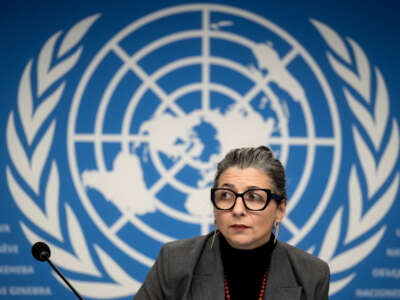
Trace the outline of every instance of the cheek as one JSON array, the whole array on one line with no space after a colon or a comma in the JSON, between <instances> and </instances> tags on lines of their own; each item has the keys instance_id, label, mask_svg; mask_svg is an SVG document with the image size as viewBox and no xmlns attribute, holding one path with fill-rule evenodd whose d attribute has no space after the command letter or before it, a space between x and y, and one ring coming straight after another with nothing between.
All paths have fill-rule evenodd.
<instances>
[{"instance_id":1,"label":"cheek","mask_svg":"<svg viewBox=\"0 0 400 300\"><path fill-rule=\"evenodd\" d=\"M219 212L217 212L214 208L214 217L215 223L217 226L221 223L220 218L221 220L221 216Z\"/></svg>"},{"instance_id":2,"label":"cheek","mask_svg":"<svg viewBox=\"0 0 400 300\"><path fill-rule=\"evenodd\" d=\"M272 216L268 216L264 221L264 225L266 229L267 227L267 231L270 231L272 228L274 224L275 220L276 219Z\"/></svg>"},{"instance_id":3,"label":"cheek","mask_svg":"<svg viewBox=\"0 0 400 300\"><path fill-rule=\"evenodd\" d=\"M268 230L269 230L272 228L275 221L277 217L277 212L276 208L271 208L273 209L267 209L260 219L259 222L260 225Z\"/></svg>"},{"instance_id":4,"label":"cheek","mask_svg":"<svg viewBox=\"0 0 400 300\"><path fill-rule=\"evenodd\" d=\"M228 215L228 214L223 212L217 211L214 210L214 217L216 225L216 226L220 228L224 226L227 221Z\"/></svg>"}]
</instances>

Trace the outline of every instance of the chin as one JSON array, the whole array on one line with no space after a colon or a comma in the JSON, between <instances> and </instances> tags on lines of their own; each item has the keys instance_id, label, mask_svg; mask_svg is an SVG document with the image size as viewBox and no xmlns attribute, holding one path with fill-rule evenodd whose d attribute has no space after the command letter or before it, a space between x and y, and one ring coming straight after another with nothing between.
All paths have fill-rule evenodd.
<instances>
[{"instance_id":1,"label":"chin","mask_svg":"<svg viewBox=\"0 0 400 300\"><path fill-rule=\"evenodd\" d=\"M229 239L228 241L231 246L238 249L251 249L255 247L251 245L254 244L252 243L254 242L247 239L240 239L232 238L234 239Z\"/></svg>"}]
</instances>

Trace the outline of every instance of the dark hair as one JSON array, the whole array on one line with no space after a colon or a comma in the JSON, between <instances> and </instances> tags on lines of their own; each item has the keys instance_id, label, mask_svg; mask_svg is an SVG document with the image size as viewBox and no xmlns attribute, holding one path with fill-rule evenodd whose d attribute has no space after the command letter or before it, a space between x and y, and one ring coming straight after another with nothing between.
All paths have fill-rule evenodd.
<instances>
[{"instance_id":1,"label":"dark hair","mask_svg":"<svg viewBox=\"0 0 400 300\"><path fill-rule=\"evenodd\" d=\"M234 149L227 153L225 157L217 164L217 173L214 180L214 187L217 187L218 180L222 173L231 167L238 167L242 169L253 167L262 171L270 178L275 189L274 193L279 194L285 200L287 199L286 186L285 171L282 164L274 155L270 148L264 146L260 146L256 148L252 147Z\"/></svg>"}]
</instances>

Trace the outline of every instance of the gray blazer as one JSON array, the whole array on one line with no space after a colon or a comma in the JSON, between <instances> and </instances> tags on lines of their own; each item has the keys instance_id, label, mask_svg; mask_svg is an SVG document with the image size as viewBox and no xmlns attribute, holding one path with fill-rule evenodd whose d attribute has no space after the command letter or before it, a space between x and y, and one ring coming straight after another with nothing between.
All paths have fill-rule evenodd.
<instances>
[{"instance_id":1,"label":"gray blazer","mask_svg":"<svg viewBox=\"0 0 400 300\"><path fill-rule=\"evenodd\" d=\"M222 260L220 254L219 241L217 237L211 249L211 233L209 235L168 243L163 246L155 263L150 270L144 283L135 296L135 300L163 299L168 300L224 300L224 277ZM265 292L264 299L273 300L327 300L328 296L330 273L328 265L321 260L301 250L282 242L278 242L272 254L270 269Z\"/></svg>"}]
</instances>

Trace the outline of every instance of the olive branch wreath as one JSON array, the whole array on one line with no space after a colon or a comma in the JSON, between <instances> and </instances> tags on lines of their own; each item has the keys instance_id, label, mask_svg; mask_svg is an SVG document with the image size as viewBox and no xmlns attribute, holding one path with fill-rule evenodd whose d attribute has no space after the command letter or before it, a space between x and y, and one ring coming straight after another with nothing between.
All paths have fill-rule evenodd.
<instances>
[{"instance_id":1,"label":"olive branch wreath","mask_svg":"<svg viewBox=\"0 0 400 300\"><path fill-rule=\"evenodd\" d=\"M59 220L59 174L56 160L49 160L49 154L53 141L56 123L55 119L48 122L64 91L65 83L62 79L77 63L82 52L82 46L77 49L77 45L100 15L93 15L81 21L71 28L62 40L56 56L60 60L56 65L51 66L57 43L61 36L61 30L53 35L45 44L39 54L36 73L38 99L34 99L34 91L31 78L35 75L32 58L27 64L20 80L16 113L10 112L6 129L7 147L14 168L7 166L6 175L11 194L18 207L28 220L47 235L47 239L35 233L21 220L20 225L26 237L31 244L39 240L47 242L51 247L54 254L53 263L66 270L94 277L97 281L68 280L85 296L95 298L116 298L134 294L141 284L131 277L99 246L95 243L94 248L103 267L108 276L114 282L104 281L103 276L93 261L80 224L72 208L66 203L65 208L68 238L72 248L72 252L67 251ZM348 39L354 54L358 75L340 61L351 65L351 59L345 43L331 28L315 20L311 20L338 59L328 52L328 59L334 70L352 89L344 87L344 94L350 108L375 149L381 149L383 136L388 129L389 101L385 83L379 69L375 68L377 80L377 92L374 100L370 94L371 83L369 63L363 51L353 40ZM351 169L348 187L349 203L349 218L345 245L353 243L361 236L371 231L383 218L393 203L399 184L398 172L384 193L369 210L362 215L364 198L360 186L360 172L366 179L368 190L367 200L371 201L390 176L398 157L399 135L397 122L393 119L390 137L381 159L376 161L367 143L362 137L357 125L353 124L353 135L360 162L360 168L354 163ZM342 253L335 254L339 243L343 213L343 207L339 207L329 226L318 257L320 257L329 263L332 274L339 274L350 269L371 253L383 236L387 226L382 225L380 229L370 237ZM355 272L331 284L330 294L336 293L347 285L355 276ZM46 164L51 166L48 178L41 178ZM20 138L15 124L19 120L24 136ZM375 101L373 115L369 111L370 103ZM42 192L40 182L46 180ZM44 199L44 205L39 205L39 199ZM20 181L12 174L17 172ZM31 156L24 150L31 150ZM366 105L360 102L357 98L362 99ZM34 100L38 102L35 109ZM64 243L63 247L57 246Z\"/></svg>"},{"instance_id":2,"label":"olive branch wreath","mask_svg":"<svg viewBox=\"0 0 400 300\"><path fill-rule=\"evenodd\" d=\"M57 161L49 159L49 152L52 146L56 123L55 119L48 122L62 95L66 84L63 78L77 63L84 48L76 46L98 18L98 14L84 19L71 28L62 39L56 56L60 61L51 66L57 43L60 39L62 32L60 31L51 36L41 50L38 58L36 74L37 78L37 98L34 99L34 90L31 79L35 75L32 58L27 64L24 70L19 84L17 106L17 112L10 111L6 131L7 147L15 171L25 184L19 184L10 166L6 166L6 176L11 194L18 207L31 223L43 231L45 235L40 236L32 231L25 222L20 221L20 225L27 239L32 244L39 240L45 241L51 246L53 254L52 262L58 266L66 270L96 277L97 281L77 281L67 277L74 287L84 296L96 298L116 298L134 294L141 284L130 277L100 246L95 244L94 248L105 271L114 282L101 280L102 274L96 266L91 256L80 224L73 210L69 205L65 204L68 237L72 248L72 253L56 245L65 243L60 227L59 212L59 188L60 182ZM46 164L50 164L50 171L47 178L41 178ZM17 132L16 121L20 121L24 136L20 137ZM40 187L41 180L46 180L42 191ZM44 205L39 205L39 199L44 199ZM25 150L32 150L31 158ZM65 285L54 272L56 279ZM46 234L52 240L45 239Z\"/></svg>"},{"instance_id":3,"label":"olive branch wreath","mask_svg":"<svg viewBox=\"0 0 400 300\"><path fill-rule=\"evenodd\" d=\"M389 97L384 79L378 67L373 68L376 78L376 94L371 96L371 74L369 62L365 54L358 44L350 38L346 38L353 53L354 60L353 62L345 42L334 30L319 21L310 20L325 40L331 51L327 53L328 60L334 71L347 85L343 87L344 96L353 114L359 122L353 124L352 131L356 149L360 163L359 168L355 162L351 167L347 190L349 203L348 224L344 241L344 245L354 244L347 250L341 253L335 254L339 243L343 216L343 205L338 209L331 221L322 244L319 256L330 264L331 274L339 274L349 270L359 263L373 251L382 238L386 229L386 225L378 225L381 227L364 241L355 242L363 235L371 232L385 216L394 202L399 186L399 171L392 175L399 153L399 132L398 125L395 119L389 120ZM357 275L355 271L343 278L335 281L331 281L330 294L334 294L342 289ZM362 194L360 176L364 176L367 189L366 195ZM376 199L372 206L363 213L363 203L370 201ZM387 144L383 146L383 137L389 130L390 121L392 125ZM374 158L373 151L380 153L381 149L383 153L379 159ZM367 134L368 140L364 140L360 132ZM385 192L379 198L375 195L380 191ZM389 187L384 185L391 176ZM351 69L355 67L355 72Z\"/></svg>"}]
</instances>

